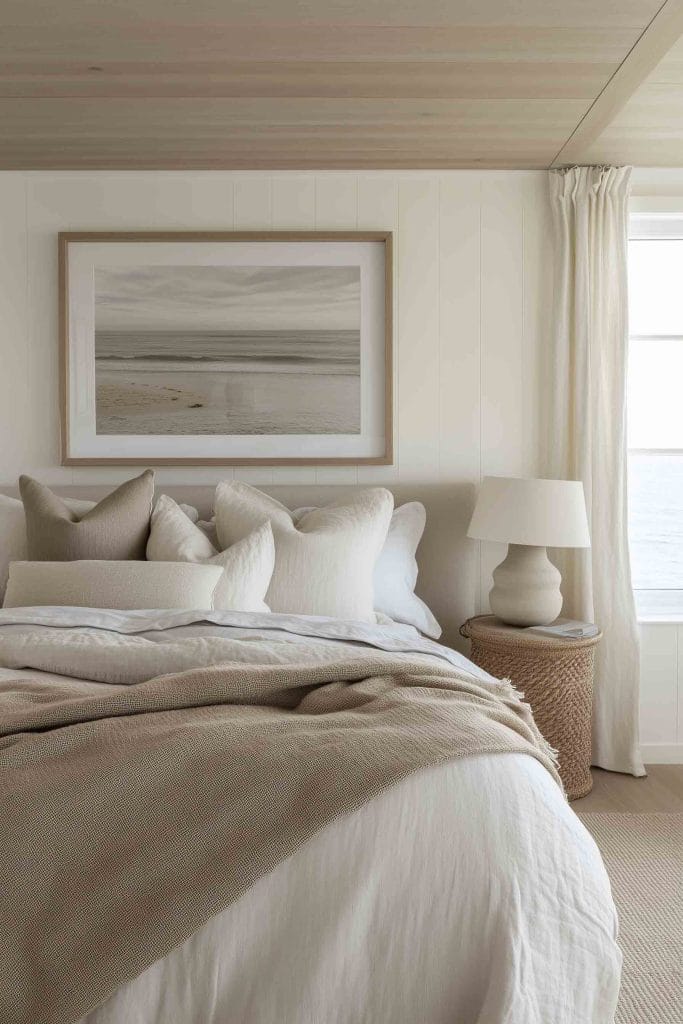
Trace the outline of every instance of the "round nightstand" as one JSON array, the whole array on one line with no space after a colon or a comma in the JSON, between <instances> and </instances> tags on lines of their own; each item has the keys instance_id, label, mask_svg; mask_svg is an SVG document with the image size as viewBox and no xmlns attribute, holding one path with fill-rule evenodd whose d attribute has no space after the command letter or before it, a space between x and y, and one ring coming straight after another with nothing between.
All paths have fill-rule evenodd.
<instances>
[{"instance_id":1,"label":"round nightstand","mask_svg":"<svg viewBox=\"0 0 683 1024\"><path fill-rule=\"evenodd\" d=\"M471 640L471 660L496 678L509 678L531 706L535 720L543 736L558 752L559 772L569 799L574 800L588 794L592 787L591 764L591 730L594 650L602 635L584 639L568 639L552 638L507 625L490 615L471 618L461 628L461 634Z\"/></svg>"}]
</instances>

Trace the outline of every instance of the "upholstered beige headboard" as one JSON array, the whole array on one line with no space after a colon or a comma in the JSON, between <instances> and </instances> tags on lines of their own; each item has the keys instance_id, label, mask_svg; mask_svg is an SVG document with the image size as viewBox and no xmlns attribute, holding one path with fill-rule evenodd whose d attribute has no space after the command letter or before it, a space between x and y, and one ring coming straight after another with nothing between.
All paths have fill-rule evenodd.
<instances>
[{"instance_id":1,"label":"upholstered beige headboard","mask_svg":"<svg viewBox=\"0 0 683 1024\"><path fill-rule=\"evenodd\" d=\"M465 649L457 629L465 619L475 613L475 603L479 588L479 570L478 545L466 539L466 530L474 500L474 487L470 485L390 485L397 505L413 499L423 502L427 510L427 527L418 552L419 576L417 591L433 610L444 630L443 642ZM289 507L326 504L351 492L355 488L333 485L266 485L261 488ZM215 487L207 485L158 485L157 490L198 508L203 517L211 514ZM62 495L98 500L111 491L115 485L54 486L55 492ZM1 492L17 496L16 487L1 487Z\"/></svg>"}]
</instances>

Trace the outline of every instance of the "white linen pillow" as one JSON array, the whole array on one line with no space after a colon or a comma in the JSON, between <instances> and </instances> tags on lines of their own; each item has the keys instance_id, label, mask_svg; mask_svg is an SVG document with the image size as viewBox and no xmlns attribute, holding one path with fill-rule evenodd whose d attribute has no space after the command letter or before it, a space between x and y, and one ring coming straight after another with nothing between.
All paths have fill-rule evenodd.
<instances>
[{"instance_id":1,"label":"white linen pillow","mask_svg":"<svg viewBox=\"0 0 683 1024\"><path fill-rule=\"evenodd\" d=\"M10 563L14 561L26 560L28 551L25 513L23 504L21 500L0 494L0 600L3 599L7 582ZM77 499L64 499L66 505L80 517L94 507L96 502Z\"/></svg>"},{"instance_id":2,"label":"white linen pillow","mask_svg":"<svg viewBox=\"0 0 683 1024\"><path fill-rule=\"evenodd\" d=\"M222 567L175 562L150 562L134 560L111 561L107 560L77 560L72 562L15 561L10 564L4 607L63 606L110 608L123 610L144 609L214 609L214 595L223 573Z\"/></svg>"},{"instance_id":3,"label":"white linen pillow","mask_svg":"<svg viewBox=\"0 0 683 1024\"><path fill-rule=\"evenodd\" d=\"M412 500L394 510L386 539L375 566L373 579L375 611L395 621L415 626L420 632L435 639L440 637L442 630L431 610L414 592L418 575L418 567L415 555L426 526L426 509L422 503ZM296 523L313 508L307 507L294 510L292 515Z\"/></svg>"},{"instance_id":4,"label":"white linen pillow","mask_svg":"<svg viewBox=\"0 0 683 1024\"><path fill-rule=\"evenodd\" d=\"M224 571L214 596L214 608L221 610L265 612L271 611L264 599L272 578L275 562L275 547L270 523L266 522L240 541L221 552L217 551L204 533L188 517L185 509L168 496L161 495L152 512L150 533L146 552L148 561L201 563L220 566Z\"/></svg>"},{"instance_id":5,"label":"white linen pillow","mask_svg":"<svg viewBox=\"0 0 683 1024\"><path fill-rule=\"evenodd\" d=\"M275 568L266 599L273 612L316 615L375 623L373 593L373 570L387 534L393 507L393 496L384 488L373 488L358 492L355 496L306 513L295 526L291 511L275 499L239 480L218 483L215 502L217 537L222 548L235 543L266 521L270 521L275 543Z\"/></svg>"}]
</instances>

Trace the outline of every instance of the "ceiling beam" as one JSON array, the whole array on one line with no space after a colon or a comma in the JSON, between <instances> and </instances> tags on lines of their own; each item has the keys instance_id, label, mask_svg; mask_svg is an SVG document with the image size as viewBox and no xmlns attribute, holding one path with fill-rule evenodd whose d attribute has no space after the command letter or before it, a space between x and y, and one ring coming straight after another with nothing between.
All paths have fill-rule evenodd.
<instances>
[{"instance_id":1,"label":"ceiling beam","mask_svg":"<svg viewBox=\"0 0 683 1024\"><path fill-rule=\"evenodd\" d=\"M557 153L550 166L555 167L581 163L583 155L623 107L636 90L683 34L683 0L666 0L639 37L615 72L598 95L574 130Z\"/></svg>"}]
</instances>

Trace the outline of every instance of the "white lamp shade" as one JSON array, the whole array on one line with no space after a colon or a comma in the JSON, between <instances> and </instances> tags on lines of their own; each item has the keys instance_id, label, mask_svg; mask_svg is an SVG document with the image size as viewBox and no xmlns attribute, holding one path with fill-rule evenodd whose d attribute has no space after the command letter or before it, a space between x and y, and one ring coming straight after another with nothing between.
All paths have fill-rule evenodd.
<instances>
[{"instance_id":1,"label":"white lamp shade","mask_svg":"<svg viewBox=\"0 0 683 1024\"><path fill-rule=\"evenodd\" d=\"M583 486L580 481L494 477L485 477L481 485L468 532L469 537L485 540L524 545L559 547L590 547L590 541Z\"/></svg>"}]
</instances>

